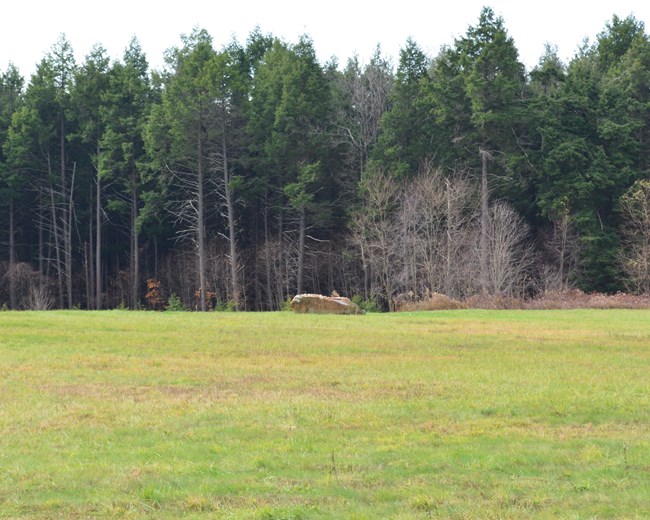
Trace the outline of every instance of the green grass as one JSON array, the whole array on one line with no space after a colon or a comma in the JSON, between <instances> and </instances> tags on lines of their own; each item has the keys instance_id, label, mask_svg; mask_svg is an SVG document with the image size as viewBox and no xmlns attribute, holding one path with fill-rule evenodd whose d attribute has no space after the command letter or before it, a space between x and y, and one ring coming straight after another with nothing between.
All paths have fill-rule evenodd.
<instances>
[{"instance_id":1,"label":"green grass","mask_svg":"<svg viewBox=\"0 0 650 520\"><path fill-rule=\"evenodd\" d=\"M248 518L271 519L326 518L647 518L650 514L650 311L481 311L336 316L237 313L53 312L0 313L0 518Z\"/></svg>"}]
</instances>

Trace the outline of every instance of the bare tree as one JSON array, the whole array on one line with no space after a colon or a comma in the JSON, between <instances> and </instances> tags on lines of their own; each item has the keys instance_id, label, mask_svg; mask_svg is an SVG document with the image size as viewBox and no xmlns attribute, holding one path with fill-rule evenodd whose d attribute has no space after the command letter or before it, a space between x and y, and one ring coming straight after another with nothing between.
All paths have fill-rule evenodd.
<instances>
[{"instance_id":1,"label":"bare tree","mask_svg":"<svg viewBox=\"0 0 650 520\"><path fill-rule=\"evenodd\" d=\"M49 289L46 285L38 284L30 287L30 291L26 300L25 308L31 310L48 310L52 308L54 303L54 299L51 295Z\"/></svg>"},{"instance_id":2,"label":"bare tree","mask_svg":"<svg viewBox=\"0 0 650 520\"><path fill-rule=\"evenodd\" d=\"M482 285L486 290L488 294L516 296L522 295L528 280L534 257L532 245L527 242L528 228L521 218L509 204L500 201L493 204L489 208L485 250L479 255L482 259L481 266L485 271L481 272Z\"/></svg>"},{"instance_id":3,"label":"bare tree","mask_svg":"<svg viewBox=\"0 0 650 520\"><path fill-rule=\"evenodd\" d=\"M578 264L580 252L580 242L579 237L572 224L568 206L565 204L552 215L552 227L550 232L542 235L541 249L546 252L546 258L551 261L542 266L542 290L556 290L565 291L569 289L570 283Z\"/></svg>"},{"instance_id":4,"label":"bare tree","mask_svg":"<svg viewBox=\"0 0 650 520\"><path fill-rule=\"evenodd\" d=\"M473 277L471 273L472 266L467 260L471 255L475 242L475 232L473 224L476 217L476 207L475 186L462 172L456 172L451 176L445 178L445 187L444 192L446 209L445 222L444 271L441 292L447 295L459 298L468 295L473 288Z\"/></svg>"},{"instance_id":5,"label":"bare tree","mask_svg":"<svg viewBox=\"0 0 650 520\"><path fill-rule=\"evenodd\" d=\"M396 286L396 272L402 254L399 243L396 239L400 232L396 226L394 214L398 207L399 192L400 188L399 184L385 172L379 171L374 171L369 173L362 183L362 195L363 207L353 215L352 221L353 231L353 239L361 251L363 269L366 277L369 297L378 300L383 300L390 305Z\"/></svg>"},{"instance_id":6,"label":"bare tree","mask_svg":"<svg viewBox=\"0 0 650 520\"><path fill-rule=\"evenodd\" d=\"M369 154L379 135L381 118L388 107L389 96L393 83L392 64L381 55L381 51L378 46L370 61L362 70L357 57L350 59L342 77L341 85L348 104L343 108L339 118L338 127L345 141L350 144L354 152L354 161L360 178L368 163Z\"/></svg>"},{"instance_id":7,"label":"bare tree","mask_svg":"<svg viewBox=\"0 0 650 520\"><path fill-rule=\"evenodd\" d=\"M63 246L63 271L66 284L66 300L68 309L73 306L72 254L72 238L73 200L76 164L74 164L71 177L69 175L67 133L68 120L66 113L66 109L69 103L71 84L73 80L73 73L76 67L71 46L63 34L61 35L48 57L52 66L58 112L58 148L60 191L61 203L56 207L58 214L55 219L55 225L60 225L60 236Z\"/></svg>"},{"instance_id":8,"label":"bare tree","mask_svg":"<svg viewBox=\"0 0 650 520\"><path fill-rule=\"evenodd\" d=\"M646 294L650 293L650 180L639 180L632 187L621 199L621 207L624 219L623 232L625 244L625 248L622 253L622 261L623 267L628 277L630 287L637 292Z\"/></svg>"},{"instance_id":9,"label":"bare tree","mask_svg":"<svg viewBox=\"0 0 650 520\"><path fill-rule=\"evenodd\" d=\"M402 290L420 297L431 292L440 292L455 296L465 296L468 289L466 265L474 248L472 224L475 217L475 188L462 174L454 174L446 178L440 170L425 165L423 172L403 187L400 197L399 223L400 233L396 238L401 244L402 257L401 264L403 272L399 279Z\"/></svg>"},{"instance_id":10,"label":"bare tree","mask_svg":"<svg viewBox=\"0 0 650 520\"><path fill-rule=\"evenodd\" d=\"M204 144L202 140L197 139L197 149L196 170L187 172L181 171L170 171L177 185L181 188L179 192L180 198L172 203L172 211L176 218L177 237L178 241L189 240L194 244L198 260L199 300L199 307L204 313L207 309L205 294L207 288L206 281L206 271L207 267L205 225L206 213L205 177L206 172L204 162L205 158L203 150Z\"/></svg>"},{"instance_id":11,"label":"bare tree","mask_svg":"<svg viewBox=\"0 0 650 520\"><path fill-rule=\"evenodd\" d=\"M225 108L222 108L222 128L221 151L213 157L214 170L220 170L222 174L220 178L215 177L217 191L224 207L228 231L227 237L229 247L230 296L237 309L242 306L239 279L239 264L235 225L235 204L236 202L233 185L233 173L229 163L229 152L227 142L227 131L225 122L226 114Z\"/></svg>"},{"instance_id":12,"label":"bare tree","mask_svg":"<svg viewBox=\"0 0 650 520\"><path fill-rule=\"evenodd\" d=\"M42 278L39 273L34 270L30 264L23 262L14 262L7 270L4 276L13 287L14 295L14 309L39 310L46 310L52 307L54 303L54 299L51 295L48 285Z\"/></svg>"},{"instance_id":13,"label":"bare tree","mask_svg":"<svg viewBox=\"0 0 650 520\"><path fill-rule=\"evenodd\" d=\"M445 183L440 170L428 169L404 186L400 195L399 225L401 232L398 238L402 244L403 257L401 262L403 271L399 281L404 290L419 296L425 289L439 291L442 284L443 267L445 248L445 216L446 212Z\"/></svg>"},{"instance_id":14,"label":"bare tree","mask_svg":"<svg viewBox=\"0 0 650 520\"><path fill-rule=\"evenodd\" d=\"M68 231L67 227L68 219L65 210L68 206L65 202L65 192L59 184L51 180L48 188L49 210L47 214L43 219L42 224L49 238L47 258L47 263L46 276L49 276L52 267L56 274L57 279L58 307L65 307L65 296L64 283L68 269L65 265L65 249L67 242L64 238ZM50 159L48 155L48 178L53 179Z\"/></svg>"}]
</instances>

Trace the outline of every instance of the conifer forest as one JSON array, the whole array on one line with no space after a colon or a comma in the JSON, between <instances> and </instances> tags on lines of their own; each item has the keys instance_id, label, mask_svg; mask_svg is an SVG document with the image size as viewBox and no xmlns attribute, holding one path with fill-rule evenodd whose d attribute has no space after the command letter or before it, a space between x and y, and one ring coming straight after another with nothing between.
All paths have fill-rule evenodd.
<instances>
[{"instance_id":1,"label":"conifer forest","mask_svg":"<svg viewBox=\"0 0 650 520\"><path fill-rule=\"evenodd\" d=\"M423 299L436 292L458 299L480 294L527 298L555 290L650 293L650 38L641 20L613 15L593 42L586 42L567 64L550 44L532 71L525 68L503 19L485 7L465 33L429 57L413 39L405 41L396 64L377 47L371 59L320 63L309 35L291 43L254 29L243 43L235 41L218 50L206 30L195 29L167 51L163 69L152 71L136 37L127 46L121 59L113 61L99 44L78 64L71 43L63 34L44 55L28 79L12 64L0 73L0 306L12 309L79 308L83 309L136 308L162 309L171 301L192 309L279 310L298 292L339 293L390 310L399 299Z\"/></svg>"}]
</instances>

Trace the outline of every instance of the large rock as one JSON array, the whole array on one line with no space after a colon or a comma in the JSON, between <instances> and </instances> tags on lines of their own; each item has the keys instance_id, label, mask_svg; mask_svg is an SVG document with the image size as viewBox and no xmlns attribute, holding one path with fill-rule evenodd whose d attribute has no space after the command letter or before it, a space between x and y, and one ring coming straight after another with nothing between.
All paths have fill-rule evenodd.
<instances>
[{"instance_id":1,"label":"large rock","mask_svg":"<svg viewBox=\"0 0 650 520\"><path fill-rule=\"evenodd\" d=\"M335 296L329 297L317 294L301 294L295 296L291 302L291 307L294 312L299 313L320 313L343 314L362 314L362 312L358 305L357 305L348 298Z\"/></svg>"}]
</instances>

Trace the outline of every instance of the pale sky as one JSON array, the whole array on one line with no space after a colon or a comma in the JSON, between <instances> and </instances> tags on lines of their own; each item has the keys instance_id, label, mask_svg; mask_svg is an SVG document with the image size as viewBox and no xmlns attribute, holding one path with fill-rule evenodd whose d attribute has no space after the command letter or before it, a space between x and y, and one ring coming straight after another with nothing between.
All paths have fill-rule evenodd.
<instances>
[{"instance_id":1,"label":"pale sky","mask_svg":"<svg viewBox=\"0 0 650 520\"><path fill-rule=\"evenodd\" d=\"M0 6L0 71L4 72L11 60L27 79L61 34L65 33L75 52L78 64L82 62L94 44L101 43L112 58L119 59L133 35L137 36L152 68L162 68L164 50L180 43L179 35L190 33L193 27L205 28L211 35L218 49L234 37L243 43L255 27L291 42L296 42L301 33L310 35L321 63L336 55L341 66L356 52L365 63L379 42L385 56L397 63L400 49L410 35L429 56L435 56L442 45L449 44L466 32L468 25L476 25L482 6L488 5L501 16L520 53L520 59L530 70L538 61L547 42L558 46L560 57L567 63L586 36L592 41L614 14L622 18L632 14L650 28L650 2L646 0L619 0L615 2L572 0L525 1L521 0L454 0L442 2L415 0L361 2L338 0L318 2L283 0L257 0L229 1L183 0L175 3L164 0L112 0L108 2L94 2L90 0L11 0Z\"/></svg>"}]
</instances>

